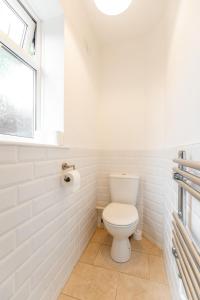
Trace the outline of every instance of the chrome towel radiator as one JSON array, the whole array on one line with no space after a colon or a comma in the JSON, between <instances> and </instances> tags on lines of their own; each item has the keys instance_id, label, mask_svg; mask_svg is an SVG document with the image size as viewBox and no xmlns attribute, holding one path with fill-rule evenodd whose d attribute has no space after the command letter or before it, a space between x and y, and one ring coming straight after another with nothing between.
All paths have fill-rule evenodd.
<instances>
[{"instance_id":1,"label":"chrome towel radiator","mask_svg":"<svg viewBox=\"0 0 200 300\"><path fill-rule=\"evenodd\" d=\"M186 203L184 195L185 191L187 192L199 201L200 201L200 192L198 188L200 185L200 172L198 175L194 174L194 170L200 171L200 166L200 162L186 160L185 153L184 151L179 151L179 158L172 160L179 165L173 168L174 175L174 179L178 185L178 213L173 212L173 236L172 240L173 246L172 251L176 259L177 266L179 271L179 275L182 280L188 300L200 300L200 251L197 245L193 241L190 234L185 227L186 223L185 210L186 212ZM199 236L200 234L200 227L199 229Z\"/></svg>"}]
</instances>

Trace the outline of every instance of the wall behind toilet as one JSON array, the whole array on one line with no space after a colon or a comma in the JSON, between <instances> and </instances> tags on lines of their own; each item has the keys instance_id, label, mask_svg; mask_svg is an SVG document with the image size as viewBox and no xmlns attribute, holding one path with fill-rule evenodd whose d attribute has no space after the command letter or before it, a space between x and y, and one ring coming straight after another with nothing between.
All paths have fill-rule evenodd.
<instances>
[{"instance_id":1,"label":"wall behind toilet","mask_svg":"<svg viewBox=\"0 0 200 300\"><path fill-rule=\"evenodd\" d=\"M144 117L145 95L144 86L145 82L144 61L144 45L143 40L138 39L136 43L132 42L128 43L104 45L101 52L101 71L99 114L99 144L100 149L114 150L143 149L145 144L144 129Z\"/></svg>"},{"instance_id":2,"label":"wall behind toilet","mask_svg":"<svg viewBox=\"0 0 200 300\"><path fill-rule=\"evenodd\" d=\"M144 208L140 214L145 235L162 245L163 212L163 203L162 194L160 189L161 181L160 171L161 167L157 165L156 156L162 156L161 151L164 144L164 75L164 58L165 52L164 21L153 30L142 36L138 36L133 40L125 40L120 43L108 44L104 45L101 52L99 122L98 132L100 153L98 183L98 192L97 197L99 203L105 204L110 202L108 175L113 172L128 172L140 175L141 179L140 191L138 201L141 209L142 203ZM158 191L154 194L155 186Z\"/></svg>"}]
</instances>

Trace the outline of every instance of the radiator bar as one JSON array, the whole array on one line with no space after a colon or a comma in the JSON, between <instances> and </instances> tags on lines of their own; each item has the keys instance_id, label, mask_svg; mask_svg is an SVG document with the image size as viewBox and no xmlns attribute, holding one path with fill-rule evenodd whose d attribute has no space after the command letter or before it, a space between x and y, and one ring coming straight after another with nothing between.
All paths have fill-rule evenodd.
<instances>
[{"instance_id":1,"label":"radiator bar","mask_svg":"<svg viewBox=\"0 0 200 300\"><path fill-rule=\"evenodd\" d=\"M174 159L173 162L177 163L182 166L188 167L192 169L200 170L200 162L198 161L193 161L181 159Z\"/></svg>"},{"instance_id":2,"label":"radiator bar","mask_svg":"<svg viewBox=\"0 0 200 300\"><path fill-rule=\"evenodd\" d=\"M198 185L200 185L200 177L194 175L186 171L184 171L176 167L177 168L173 168L173 170L177 175L179 174L190 181Z\"/></svg>"},{"instance_id":3,"label":"radiator bar","mask_svg":"<svg viewBox=\"0 0 200 300\"><path fill-rule=\"evenodd\" d=\"M198 200L200 201L200 192L194 189L193 187L186 183L181 180L175 179L174 179L178 184L178 185L184 189L188 192L194 197Z\"/></svg>"}]
</instances>

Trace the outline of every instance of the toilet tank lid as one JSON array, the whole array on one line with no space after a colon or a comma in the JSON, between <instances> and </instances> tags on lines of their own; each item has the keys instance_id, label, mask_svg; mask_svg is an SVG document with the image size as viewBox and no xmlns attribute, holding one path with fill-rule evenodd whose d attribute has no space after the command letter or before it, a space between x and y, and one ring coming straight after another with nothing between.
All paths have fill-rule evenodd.
<instances>
[{"instance_id":1,"label":"toilet tank lid","mask_svg":"<svg viewBox=\"0 0 200 300\"><path fill-rule=\"evenodd\" d=\"M126 172L122 173L113 173L108 176L111 178L115 178L124 179L122 178L127 179L139 179L139 176L128 173L124 173Z\"/></svg>"}]
</instances>

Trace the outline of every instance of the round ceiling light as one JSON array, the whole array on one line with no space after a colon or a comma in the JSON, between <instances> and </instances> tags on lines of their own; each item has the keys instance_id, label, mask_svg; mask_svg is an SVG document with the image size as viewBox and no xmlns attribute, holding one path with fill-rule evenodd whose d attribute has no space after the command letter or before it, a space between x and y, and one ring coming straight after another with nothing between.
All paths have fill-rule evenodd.
<instances>
[{"instance_id":1,"label":"round ceiling light","mask_svg":"<svg viewBox=\"0 0 200 300\"><path fill-rule=\"evenodd\" d=\"M116 15L120 14L126 10L127 10L130 5L132 1L133 0L94 0L95 3L98 9L103 13L109 15Z\"/></svg>"}]
</instances>

